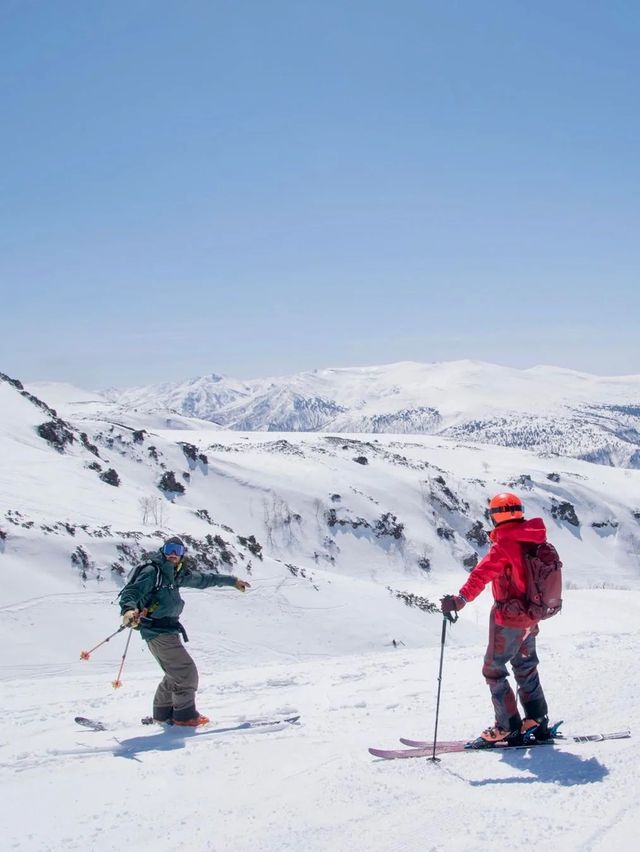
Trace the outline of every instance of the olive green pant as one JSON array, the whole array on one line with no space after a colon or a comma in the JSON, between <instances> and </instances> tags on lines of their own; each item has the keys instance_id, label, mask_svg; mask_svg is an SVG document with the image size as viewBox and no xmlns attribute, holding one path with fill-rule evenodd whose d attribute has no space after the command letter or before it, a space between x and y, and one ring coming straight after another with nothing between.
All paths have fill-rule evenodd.
<instances>
[{"instance_id":1,"label":"olive green pant","mask_svg":"<svg viewBox=\"0 0 640 852\"><path fill-rule=\"evenodd\" d=\"M164 672L164 676L157 688L153 702L153 718L159 721L167 721L171 720L184 721L195 718L198 714L195 704L195 696L198 686L198 672L194 661L186 650L179 633L165 633L148 640L148 647Z\"/></svg>"}]
</instances>

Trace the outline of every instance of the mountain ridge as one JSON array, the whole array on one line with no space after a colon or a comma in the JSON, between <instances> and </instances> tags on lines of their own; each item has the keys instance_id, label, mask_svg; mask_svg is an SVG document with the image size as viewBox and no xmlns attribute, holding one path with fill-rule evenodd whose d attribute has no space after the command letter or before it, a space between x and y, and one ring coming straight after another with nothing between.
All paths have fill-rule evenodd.
<instances>
[{"instance_id":1,"label":"mountain ridge","mask_svg":"<svg viewBox=\"0 0 640 852\"><path fill-rule=\"evenodd\" d=\"M368 367L346 367L318 369L276 378L238 380L215 373L182 382L173 382L105 392L105 403L140 412L165 411L210 422L223 429L252 432L306 432L430 434L482 443L530 449L543 454L561 454L609 465L640 468L640 376L599 376L565 368L542 365L520 369L476 361L462 360L427 364L411 361Z\"/></svg>"}]
</instances>

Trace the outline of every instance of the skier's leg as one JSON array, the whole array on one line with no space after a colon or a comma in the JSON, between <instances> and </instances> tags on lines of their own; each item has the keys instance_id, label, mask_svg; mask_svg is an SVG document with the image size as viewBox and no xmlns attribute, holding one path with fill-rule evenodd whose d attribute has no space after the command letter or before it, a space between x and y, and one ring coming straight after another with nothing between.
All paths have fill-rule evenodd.
<instances>
[{"instance_id":1,"label":"skier's leg","mask_svg":"<svg viewBox=\"0 0 640 852\"><path fill-rule=\"evenodd\" d=\"M161 647L153 644L155 640L147 640L147 644L152 655L157 661L164 673L164 676L158 685L153 700L153 709L152 713L154 721L167 722L172 721L173 713L172 695L173 689L173 683L167 672L162 660L163 656Z\"/></svg>"},{"instance_id":2,"label":"skier's leg","mask_svg":"<svg viewBox=\"0 0 640 852\"><path fill-rule=\"evenodd\" d=\"M162 718L156 715L156 710L161 713L166 711L168 697L174 721L183 721L195 718L198 714L195 705L195 696L198 686L198 673L194 662L186 650L178 634L174 633L165 633L148 641L149 648L165 673L165 677L158 687L154 701L154 718Z\"/></svg>"},{"instance_id":3,"label":"skier's leg","mask_svg":"<svg viewBox=\"0 0 640 852\"><path fill-rule=\"evenodd\" d=\"M538 670L539 659L537 655L536 638L539 632L539 628L537 624L525 632L524 638L511 662L514 675L518 684L518 697L523 708L525 717L531 719L540 719L547 716L548 711L547 704L540 681Z\"/></svg>"},{"instance_id":4,"label":"skier's leg","mask_svg":"<svg viewBox=\"0 0 640 852\"><path fill-rule=\"evenodd\" d=\"M172 691L172 681L165 675L159 684L156 690L153 701L153 717L156 721L167 722L172 720L173 716Z\"/></svg>"},{"instance_id":5,"label":"skier's leg","mask_svg":"<svg viewBox=\"0 0 640 852\"><path fill-rule=\"evenodd\" d=\"M523 629L508 628L495 623L495 608L492 608L490 615L489 639L482 672L490 689L496 724L505 730L510 731L518 730L521 722L515 695L507 679L508 673L506 665L512 658L522 643Z\"/></svg>"}]
</instances>

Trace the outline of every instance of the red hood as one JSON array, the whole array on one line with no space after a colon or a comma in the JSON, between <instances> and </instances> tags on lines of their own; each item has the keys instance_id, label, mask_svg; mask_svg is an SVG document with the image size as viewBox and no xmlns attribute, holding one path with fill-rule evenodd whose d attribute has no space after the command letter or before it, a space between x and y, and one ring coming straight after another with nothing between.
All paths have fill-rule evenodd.
<instances>
[{"instance_id":1,"label":"red hood","mask_svg":"<svg viewBox=\"0 0 640 852\"><path fill-rule=\"evenodd\" d=\"M509 521L502 524L497 527L489 533L489 537L493 542L498 543L509 541L517 541L532 542L538 544L546 541L546 528L542 518L531 518L533 519L518 521Z\"/></svg>"}]
</instances>

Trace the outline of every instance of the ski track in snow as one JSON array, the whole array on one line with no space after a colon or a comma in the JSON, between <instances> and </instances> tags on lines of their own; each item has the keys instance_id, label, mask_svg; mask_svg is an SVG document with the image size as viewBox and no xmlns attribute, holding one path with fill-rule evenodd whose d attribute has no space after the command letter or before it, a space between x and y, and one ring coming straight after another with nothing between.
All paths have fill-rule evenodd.
<instances>
[{"instance_id":1,"label":"ski track in snow","mask_svg":"<svg viewBox=\"0 0 640 852\"><path fill-rule=\"evenodd\" d=\"M111 690L112 666L61 665L57 670L34 664L18 676L18 666L2 667L5 712L10 722L0 736L1 795L5 810L3 848L19 850L109 850L122 847L123 838L135 836L136 848L154 850L219 850L223 852L356 849L374 852L548 848L550 837L556 849L608 852L615 844L631 846L640 799L634 779L639 756L636 739L590 744L564 743L555 750L445 755L437 766L426 760L389 762L375 760L366 752L367 746L398 747L398 736L431 737L434 717L439 649L424 648L253 666L239 654L236 670L216 671L217 653L197 652L201 675L200 706L213 720L211 729L184 733L145 728L136 721L146 713L158 676L151 660L139 662L116 693ZM638 631L603 634L578 633L540 642L541 672L554 717L564 715L567 734L638 727L635 680ZM490 704L480 673L483 646L455 647L453 639L446 650L440 717L440 739L471 736L487 723ZM254 717L280 717L301 712L301 724L276 731L215 731ZM77 714L103 720L110 730L95 733L73 724ZM36 802L38 819L24 818Z\"/></svg>"}]
</instances>

